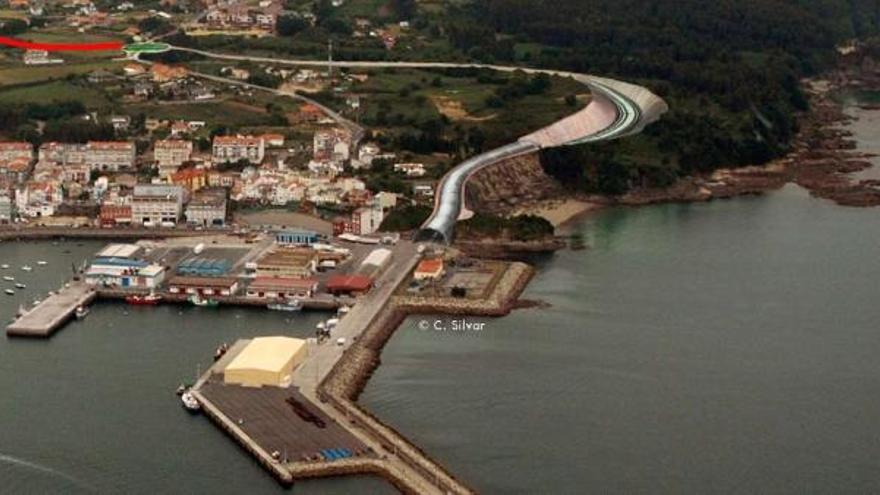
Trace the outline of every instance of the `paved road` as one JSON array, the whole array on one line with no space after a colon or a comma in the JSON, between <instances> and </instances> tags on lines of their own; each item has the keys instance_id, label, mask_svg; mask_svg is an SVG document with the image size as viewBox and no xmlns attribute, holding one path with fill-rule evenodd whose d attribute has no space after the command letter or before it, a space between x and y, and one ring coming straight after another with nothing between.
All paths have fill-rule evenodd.
<instances>
[{"instance_id":1,"label":"paved road","mask_svg":"<svg viewBox=\"0 0 880 495\"><path fill-rule=\"evenodd\" d=\"M595 98L585 109L521 138L516 142L471 158L449 171L440 183L436 194L434 211L424 224L419 236L420 240L451 242L455 224L467 211L464 202L464 185L473 174L481 169L511 157L543 148L610 140L637 133L667 110L665 102L644 88L615 80L566 71L474 63L362 61L328 61L278 58L215 53L191 48L172 46L173 49L216 59L302 66L369 68L420 68L424 69L471 68L486 69L505 72L522 71L528 73L538 73L571 78L589 87ZM359 139L362 135L362 128L328 108L300 95L203 74L195 74L219 82L244 85L256 89L267 90L279 95L293 97L316 104L337 121L353 130Z\"/></svg>"},{"instance_id":2,"label":"paved road","mask_svg":"<svg viewBox=\"0 0 880 495\"><path fill-rule=\"evenodd\" d=\"M295 370L292 383L305 391L315 392L317 387L341 358L344 350L365 331L369 323L373 321L380 312L384 310L394 290L414 267L419 257L416 245L408 241L400 241L393 247L390 264L376 282L377 287L358 300L347 316L341 319L339 324L333 331L330 338L321 344L310 346L309 355L302 365ZM346 344L342 346L336 344L337 339L341 337L346 338Z\"/></svg>"}]
</instances>

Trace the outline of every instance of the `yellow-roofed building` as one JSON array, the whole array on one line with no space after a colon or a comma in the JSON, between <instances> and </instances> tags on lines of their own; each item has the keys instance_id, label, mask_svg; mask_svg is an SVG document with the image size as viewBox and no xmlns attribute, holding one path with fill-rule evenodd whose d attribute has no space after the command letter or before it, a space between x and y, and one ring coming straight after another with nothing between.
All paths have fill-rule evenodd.
<instances>
[{"instance_id":1,"label":"yellow-roofed building","mask_svg":"<svg viewBox=\"0 0 880 495\"><path fill-rule=\"evenodd\" d=\"M301 339L279 336L257 337L251 340L239 354L234 357L224 370L224 383L253 387L270 386L285 387L290 384L293 369L305 359L307 352L306 341Z\"/></svg>"}]
</instances>

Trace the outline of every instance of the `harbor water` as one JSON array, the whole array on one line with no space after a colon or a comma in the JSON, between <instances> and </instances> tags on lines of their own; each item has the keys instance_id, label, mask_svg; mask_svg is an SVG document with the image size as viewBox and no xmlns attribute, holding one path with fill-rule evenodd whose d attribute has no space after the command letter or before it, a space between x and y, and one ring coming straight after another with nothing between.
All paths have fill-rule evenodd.
<instances>
[{"instance_id":1,"label":"harbor water","mask_svg":"<svg viewBox=\"0 0 880 495\"><path fill-rule=\"evenodd\" d=\"M587 240L588 250L561 252L542 264L524 297L550 302L551 308L518 310L503 319L488 320L480 331L434 331L433 318L410 317L384 350L381 363L360 400L370 409L483 493L877 493L880 489L880 422L880 303L880 215L877 210L844 208L813 198L794 185L766 196L700 204L612 210L595 214L577 226Z\"/></svg>"},{"instance_id":2,"label":"harbor water","mask_svg":"<svg viewBox=\"0 0 880 495\"><path fill-rule=\"evenodd\" d=\"M181 382L192 382L212 361L214 351L221 343L258 335L312 336L316 324L329 316L315 312L291 313L258 309L202 308L181 305L131 306L121 303L97 302L86 319L68 324L47 341L0 337L0 472L0 493L9 494L60 493L215 493L288 493L243 450L205 417L186 414L174 392ZM0 242L0 264L10 264L0 275L15 277L15 282L0 281L5 290L20 281L28 286L13 296L0 294L0 321L10 321L19 306L58 288L71 274L71 262L78 264L100 249L102 242ZM386 482L365 476L298 483L294 492L307 494L396 493ZM30 273L20 270L25 264L34 267ZM37 260L48 261L45 266L36 265Z\"/></svg>"}]
</instances>

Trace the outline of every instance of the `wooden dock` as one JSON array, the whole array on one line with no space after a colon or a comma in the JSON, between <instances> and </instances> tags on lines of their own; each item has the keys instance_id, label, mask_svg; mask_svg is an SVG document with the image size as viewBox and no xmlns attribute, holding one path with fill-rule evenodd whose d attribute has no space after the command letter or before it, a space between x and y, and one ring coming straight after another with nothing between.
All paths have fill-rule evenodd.
<instances>
[{"instance_id":1,"label":"wooden dock","mask_svg":"<svg viewBox=\"0 0 880 495\"><path fill-rule=\"evenodd\" d=\"M94 288L82 282L74 281L55 294L48 297L14 322L7 326L6 331L9 336L35 337L46 338L50 336L73 316L77 307L87 305L93 301L97 295Z\"/></svg>"}]
</instances>

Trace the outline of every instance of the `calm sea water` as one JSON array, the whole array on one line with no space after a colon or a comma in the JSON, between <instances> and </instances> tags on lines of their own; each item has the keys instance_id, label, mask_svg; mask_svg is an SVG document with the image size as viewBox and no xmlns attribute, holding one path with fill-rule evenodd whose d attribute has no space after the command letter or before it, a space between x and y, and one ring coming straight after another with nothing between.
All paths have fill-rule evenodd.
<instances>
[{"instance_id":1,"label":"calm sea water","mask_svg":"<svg viewBox=\"0 0 880 495\"><path fill-rule=\"evenodd\" d=\"M319 313L286 314L256 310L199 308L179 306L135 307L113 303L99 303L85 320L69 324L49 340L0 339L0 494L65 493L288 493L205 417L186 414L173 391L180 382L193 381L197 371L210 365L214 349L221 343L253 335L309 336L323 315ZM37 243L1 242L0 261L12 267L1 272L29 286L13 297L0 293L0 321L7 322L19 306L58 287L71 274L70 262L79 262L97 251L102 244L93 242ZM298 483L294 492L308 494L395 493L385 482L370 477ZM31 273L19 270L24 263L35 266ZM35 265L37 259L50 262L42 268ZM0 281L3 289L14 283Z\"/></svg>"},{"instance_id":2,"label":"calm sea water","mask_svg":"<svg viewBox=\"0 0 880 495\"><path fill-rule=\"evenodd\" d=\"M563 252L543 262L526 295L552 303L552 308L517 311L505 318L487 320L483 331L445 332L419 329L420 317L411 317L391 340L361 402L483 493L880 493L880 290L880 210L841 208L792 186L768 195L702 204L607 210L584 219L575 228L582 231L591 249ZM45 342L0 338L0 484L1 493L284 493L261 468L204 417L191 417L182 411L173 392L179 382L192 379L220 342L264 334L308 335L321 314L284 315L265 311L176 307L130 308L121 304L98 304L84 322L73 323ZM25 293L0 297L0 320L8 321L19 304L58 286L69 274L69 266L99 249L99 243L0 243L0 262L12 265L9 273L29 285ZM366 477L300 483L292 493L394 493L384 482ZM880 143L880 126L865 125L857 136ZM27 274L18 268L41 258L50 263Z\"/></svg>"},{"instance_id":3,"label":"calm sea water","mask_svg":"<svg viewBox=\"0 0 880 495\"><path fill-rule=\"evenodd\" d=\"M875 209L848 209L813 199L795 186L767 196L701 204L612 210L592 216L578 226L592 248L579 252L562 252L544 264L525 295L552 303L551 309L517 311L503 319L489 320L483 332L457 333L418 330L418 318L410 318L392 340L361 401L484 493L877 493L880 489L880 306L880 212Z\"/></svg>"}]
</instances>

